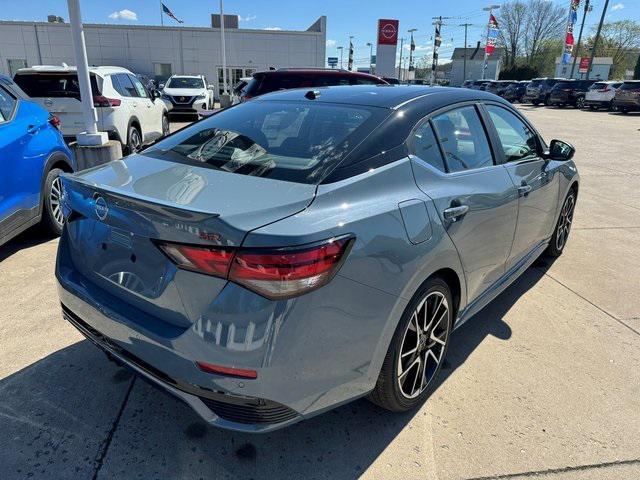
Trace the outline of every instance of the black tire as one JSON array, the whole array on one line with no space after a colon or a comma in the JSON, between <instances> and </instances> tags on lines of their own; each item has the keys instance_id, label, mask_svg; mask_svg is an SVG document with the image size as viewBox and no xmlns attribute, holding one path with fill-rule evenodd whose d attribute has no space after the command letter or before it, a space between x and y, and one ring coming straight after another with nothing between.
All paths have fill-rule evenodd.
<instances>
[{"instance_id":1,"label":"black tire","mask_svg":"<svg viewBox=\"0 0 640 480\"><path fill-rule=\"evenodd\" d=\"M41 224L44 229L49 233L53 235L59 236L62 232L64 222L60 203L61 185L59 177L64 172L61 169L55 168L48 172L44 183L43 200L43 208Z\"/></svg>"},{"instance_id":2,"label":"black tire","mask_svg":"<svg viewBox=\"0 0 640 480\"><path fill-rule=\"evenodd\" d=\"M590 105L589 108L590 110L594 111L598 110L598 107L595 105Z\"/></svg>"},{"instance_id":3,"label":"black tire","mask_svg":"<svg viewBox=\"0 0 640 480\"><path fill-rule=\"evenodd\" d=\"M575 189L572 188L566 196L562 206L558 221L546 252L548 256L555 258L561 255L566 245L572 224L574 211L577 197Z\"/></svg>"},{"instance_id":4,"label":"black tire","mask_svg":"<svg viewBox=\"0 0 640 480\"><path fill-rule=\"evenodd\" d=\"M617 111L617 107L613 105L613 100L609 101L608 110L614 112L612 111Z\"/></svg>"},{"instance_id":5,"label":"black tire","mask_svg":"<svg viewBox=\"0 0 640 480\"><path fill-rule=\"evenodd\" d=\"M544 104L545 106L549 106L550 105L549 101L550 99L548 95L544 100Z\"/></svg>"},{"instance_id":6,"label":"black tire","mask_svg":"<svg viewBox=\"0 0 640 480\"><path fill-rule=\"evenodd\" d=\"M170 123L169 119L168 114L164 114L162 120L162 137L165 137L170 134Z\"/></svg>"},{"instance_id":7,"label":"black tire","mask_svg":"<svg viewBox=\"0 0 640 480\"><path fill-rule=\"evenodd\" d=\"M406 308L397 327L386 355L374 390L368 396L369 400L381 407L394 412L401 412L409 410L421 404L430 394L438 374L445 360L453 321L454 305L449 287L442 279L435 277L428 280L416 293ZM427 323L426 319L433 311L442 318L438 321L432 319L428 329L417 330ZM411 383L414 390L418 379L421 384L415 392L415 397L402 391ZM403 345L413 346L414 336L416 344L415 353L405 352L401 359ZM421 306L427 309L423 320L416 327ZM405 362L405 370L402 375L399 371L401 362ZM402 389L400 378L404 374L404 385ZM445 299L438 305L438 299ZM420 360L416 368L412 367ZM444 314L443 304L447 310ZM414 312L418 311L414 320ZM425 370L429 364L429 371Z\"/></svg>"},{"instance_id":8,"label":"black tire","mask_svg":"<svg viewBox=\"0 0 640 480\"><path fill-rule=\"evenodd\" d=\"M130 125L128 131L127 136L127 140L126 151L127 155L133 154L139 152L142 148L142 138L141 133L138 128L134 125Z\"/></svg>"},{"instance_id":9,"label":"black tire","mask_svg":"<svg viewBox=\"0 0 640 480\"><path fill-rule=\"evenodd\" d=\"M624 115L626 115L629 111L628 109L623 107L619 107L618 110L618 112Z\"/></svg>"},{"instance_id":10,"label":"black tire","mask_svg":"<svg viewBox=\"0 0 640 480\"><path fill-rule=\"evenodd\" d=\"M532 104L535 106L538 106L540 102L536 100L535 100L533 102L532 100Z\"/></svg>"}]
</instances>

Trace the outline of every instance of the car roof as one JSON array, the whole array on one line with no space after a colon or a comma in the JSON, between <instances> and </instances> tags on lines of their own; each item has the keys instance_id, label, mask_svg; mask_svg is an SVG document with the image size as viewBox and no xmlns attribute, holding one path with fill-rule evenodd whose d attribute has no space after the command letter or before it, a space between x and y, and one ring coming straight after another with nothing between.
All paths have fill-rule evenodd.
<instances>
[{"instance_id":1,"label":"car roof","mask_svg":"<svg viewBox=\"0 0 640 480\"><path fill-rule=\"evenodd\" d=\"M175 74L170 77L171 78L197 78L199 79L203 77L203 75L187 75Z\"/></svg>"},{"instance_id":2,"label":"car roof","mask_svg":"<svg viewBox=\"0 0 640 480\"><path fill-rule=\"evenodd\" d=\"M433 87L422 85L358 85L354 86L338 86L307 88L300 88L273 92L258 97L251 101L314 101L320 103L329 103L368 106L396 109L414 100L433 97L439 103L446 99L447 103L454 103L472 100L491 99L495 100L500 98L487 92L449 87ZM319 92L315 99L309 100L309 92Z\"/></svg>"},{"instance_id":3,"label":"car roof","mask_svg":"<svg viewBox=\"0 0 640 480\"><path fill-rule=\"evenodd\" d=\"M283 69L259 71L254 73L253 76L259 75L284 76L293 74L314 75L323 74L333 76L352 76L372 78L380 80L382 78L380 77L363 72L351 71L342 69L320 68L283 68Z\"/></svg>"},{"instance_id":4,"label":"car roof","mask_svg":"<svg viewBox=\"0 0 640 480\"><path fill-rule=\"evenodd\" d=\"M77 72L77 67L64 64L62 65L35 65L31 67L19 69L15 74L34 73L58 73ZM101 75L105 75L113 73L132 73L126 68L115 66L89 66L89 72Z\"/></svg>"}]
</instances>

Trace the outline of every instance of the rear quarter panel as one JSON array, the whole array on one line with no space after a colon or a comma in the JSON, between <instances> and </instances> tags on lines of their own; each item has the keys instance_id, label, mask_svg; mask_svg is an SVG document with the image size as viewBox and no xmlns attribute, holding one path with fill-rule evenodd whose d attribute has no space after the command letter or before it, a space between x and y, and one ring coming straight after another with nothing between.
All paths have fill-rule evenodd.
<instances>
[{"instance_id":1,"label":"rear quarter panel","mask_svg":"<svg viewBox=\"0 0 640 480\"><path fill-rule=\"evenodd\" d=\"M339 280L342 285L353 285L352 292L343 292L337 305L334 299L326 299L326 305L333 305L331 309L340 319L341 338L346 339L343 349L336 351L334 343L320 346L322 350L341 359L347 367L364 373L357 381L364 392L373 388L391 339L406 305L420 285L435 271L445 267L452 268L459 275L464 305L464 277L457 252L443 228L431 200L416 187L409 159L405 158L391 164L339 182L319 185L315 201L302 212L249 233L243 245L249 247L259 247L303 244L346 234L355 235L355 243L337 276L330 284L304 297L315 297L319 309L322 304L323 292L329 292L332 284ZM424 201L431 226L431 235L419 244L410 242L398 205L409 200ZM377 305L374 312L367 305Z\"/></svg>"}]
</instances>

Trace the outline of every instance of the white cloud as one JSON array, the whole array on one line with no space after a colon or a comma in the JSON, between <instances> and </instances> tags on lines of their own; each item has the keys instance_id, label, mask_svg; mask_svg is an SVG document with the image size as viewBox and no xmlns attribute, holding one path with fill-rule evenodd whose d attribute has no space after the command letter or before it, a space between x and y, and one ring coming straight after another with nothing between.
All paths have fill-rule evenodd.
<instances>
[{"instance_id":1,"label":"white cloud","mask_svg":"<svg viewBox=\"0 0 640 480\"><path fill-rule=\"evenodd\" d=\"M255 20L257 17L257 15L249 14L248 15L244 17L240 15L238 15L239 20L245 22L249 22Z\"/></svg>"},{"instance_id":2,"label":"white cloud","mask_svg":"<svg viewBox=\"0 0 640 480\"><path fill-rule=\"evenodd\" d=\"M612 6L612 11L616 11L621 10L625 8L625 5L622 3L617 3Z\"/></svg>"},{"instance_id":3,"label":"white cloud","mask_svg":"<svg viewBox=\"0 0 640 480\"><path fill-rule=\"evenodd\" d=\"M281 27L273 26L268 26L270 27L265 27L264 30L278 31L283 29Z\"/></svg>"},{"instance_id":4,"label":"white cloud","mask_svg":"<svg viewBox=\"0 0 640 480\"><path fill-rule=\"evenodd\" d=\"M123 10L113 12L108 17L115 20L120 19L120 20L137 21L138 17L136 13L132 11L127 9L123 9Z\"/></svg>"},{"instance_id":5,"label":"white cloud","mask_svg":"<svg viewBox=\"0 0 640 480\"><path fill-rule=\"evenodd\" d=\"M433 45L422 45L416 44L415 48L415 52L423 52L432 51L433 49ZM404 44L403 47L404 50L409 51L410 49L410 44Z\"/></svg>"},{"instance_id":6,"label":"white cloud","mask_svg":"<svg viewBox=\"0 0 640 480\"><path fill-rule=\"evenodd\" d=\"M326 47L328 48L332 48L336 47L337 43L336 40L328 39L326 41Z\"/></svg>"}]
</instances>

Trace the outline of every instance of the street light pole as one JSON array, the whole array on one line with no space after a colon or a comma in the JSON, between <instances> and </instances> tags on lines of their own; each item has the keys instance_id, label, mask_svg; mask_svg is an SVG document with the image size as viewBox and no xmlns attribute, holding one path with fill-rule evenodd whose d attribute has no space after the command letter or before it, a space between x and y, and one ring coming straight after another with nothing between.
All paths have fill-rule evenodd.
<instances>
[{"instance_id":1,"label":"street light pole","mask_svg":"<svg viewBox=\"0 0 640 480\"><path fill-rule=\"evenodd\" d=\"M413 65L413 53L414 45L413 32L417 31L416 27L408 30L408 34L409 32L411 37L410 42L409 65L408 67L410 71L414 70Z\"/></svg>"},{"instance_id":2,"label":"street light pole","mask_svg":"<svg viewBox=\"0 0 640 480\"><path fill-rule=\"evenodd\" d=\"M227 95L227 74L226 57L225 34L224 22L223 5L223 0L220 0L220 6L221 38L222 61L223 75L223 94Z\"/></svg>"},{"instance_id":3,"label":"street light pole","mask_svg":"<svg viewBox=\"0 0 640 480\"><path fill-rule=\"evenodd\" d=\"M103 145L107 143L108 138L106 132L98 132L96 111L93 102L93 95L91 87L86 49L79 0L67 0L73 44L75 55L77 74L81 99L81 105L85 127L85 131L77 135L77 140L79 145Z\"/></svg>"},{"instance_id":4,"label":"street light pole","mask_svg":"<svg viewBox=\"0 0 640 480\"><path fill-rule=\"evenodd\" d=\"M404 38L401 38L400 49L400 56L398 70L398 80L401 81L402 60L403 46Z\"/></svg>"},{"instance_id":5,"label":"street light pole","mask_svg":"<svg viewBox=\"0 0 640 480\"><path fill-rule=\"evenodd\" d=\"M371 42L367 42L367 44L366 45L370 47L370 56L369 58L370 62L370 66L369 73L372 74L373 74L373 70L372 53L372 49L373 45Z\"/></svg>"},{"instance_id":6,"label":"street light pole","mask_svg":"<svg viewBox=\"0 0 640 480\"><path fill-rule=\"evenodd\" d=\"M468 27L473 25L470 23L465 23L460 25L458 25L464 27L464 40L463 61L463 82L466 81L466 74L467 52L467 37Z\"/></svg>"},{"instance_id":7,"label":"street light pole","mask_svg":"<svg viewBox=\"0 0 640 480\"><path fill-rule=\"evenodd\" d=\"M605 0L605 3L597 30L595 39L594 43L590 57L589 66L586 75L586 80L589 80L590 74L592 67L593 61L599 40L602 26L604 21L609 2L609 0Z\"/></svg>"},{"instance_id":8,"label":"street light pole","mask_svg":"<svg viewBox=\"0 0 640 480\"><path fill-rule=\"evenodd\" d=\"M482 74L482 79L484 80L486 75L486 71L488 64L487 45L489 37L490 22L487 22L486 38L485 43L484 54ZM491 19L492 11L494 9L499 9L501 5L491 5L491 6L483 8L483 11L488 11L490 16L489 19Z\"/></svg>"}]
</instances>

